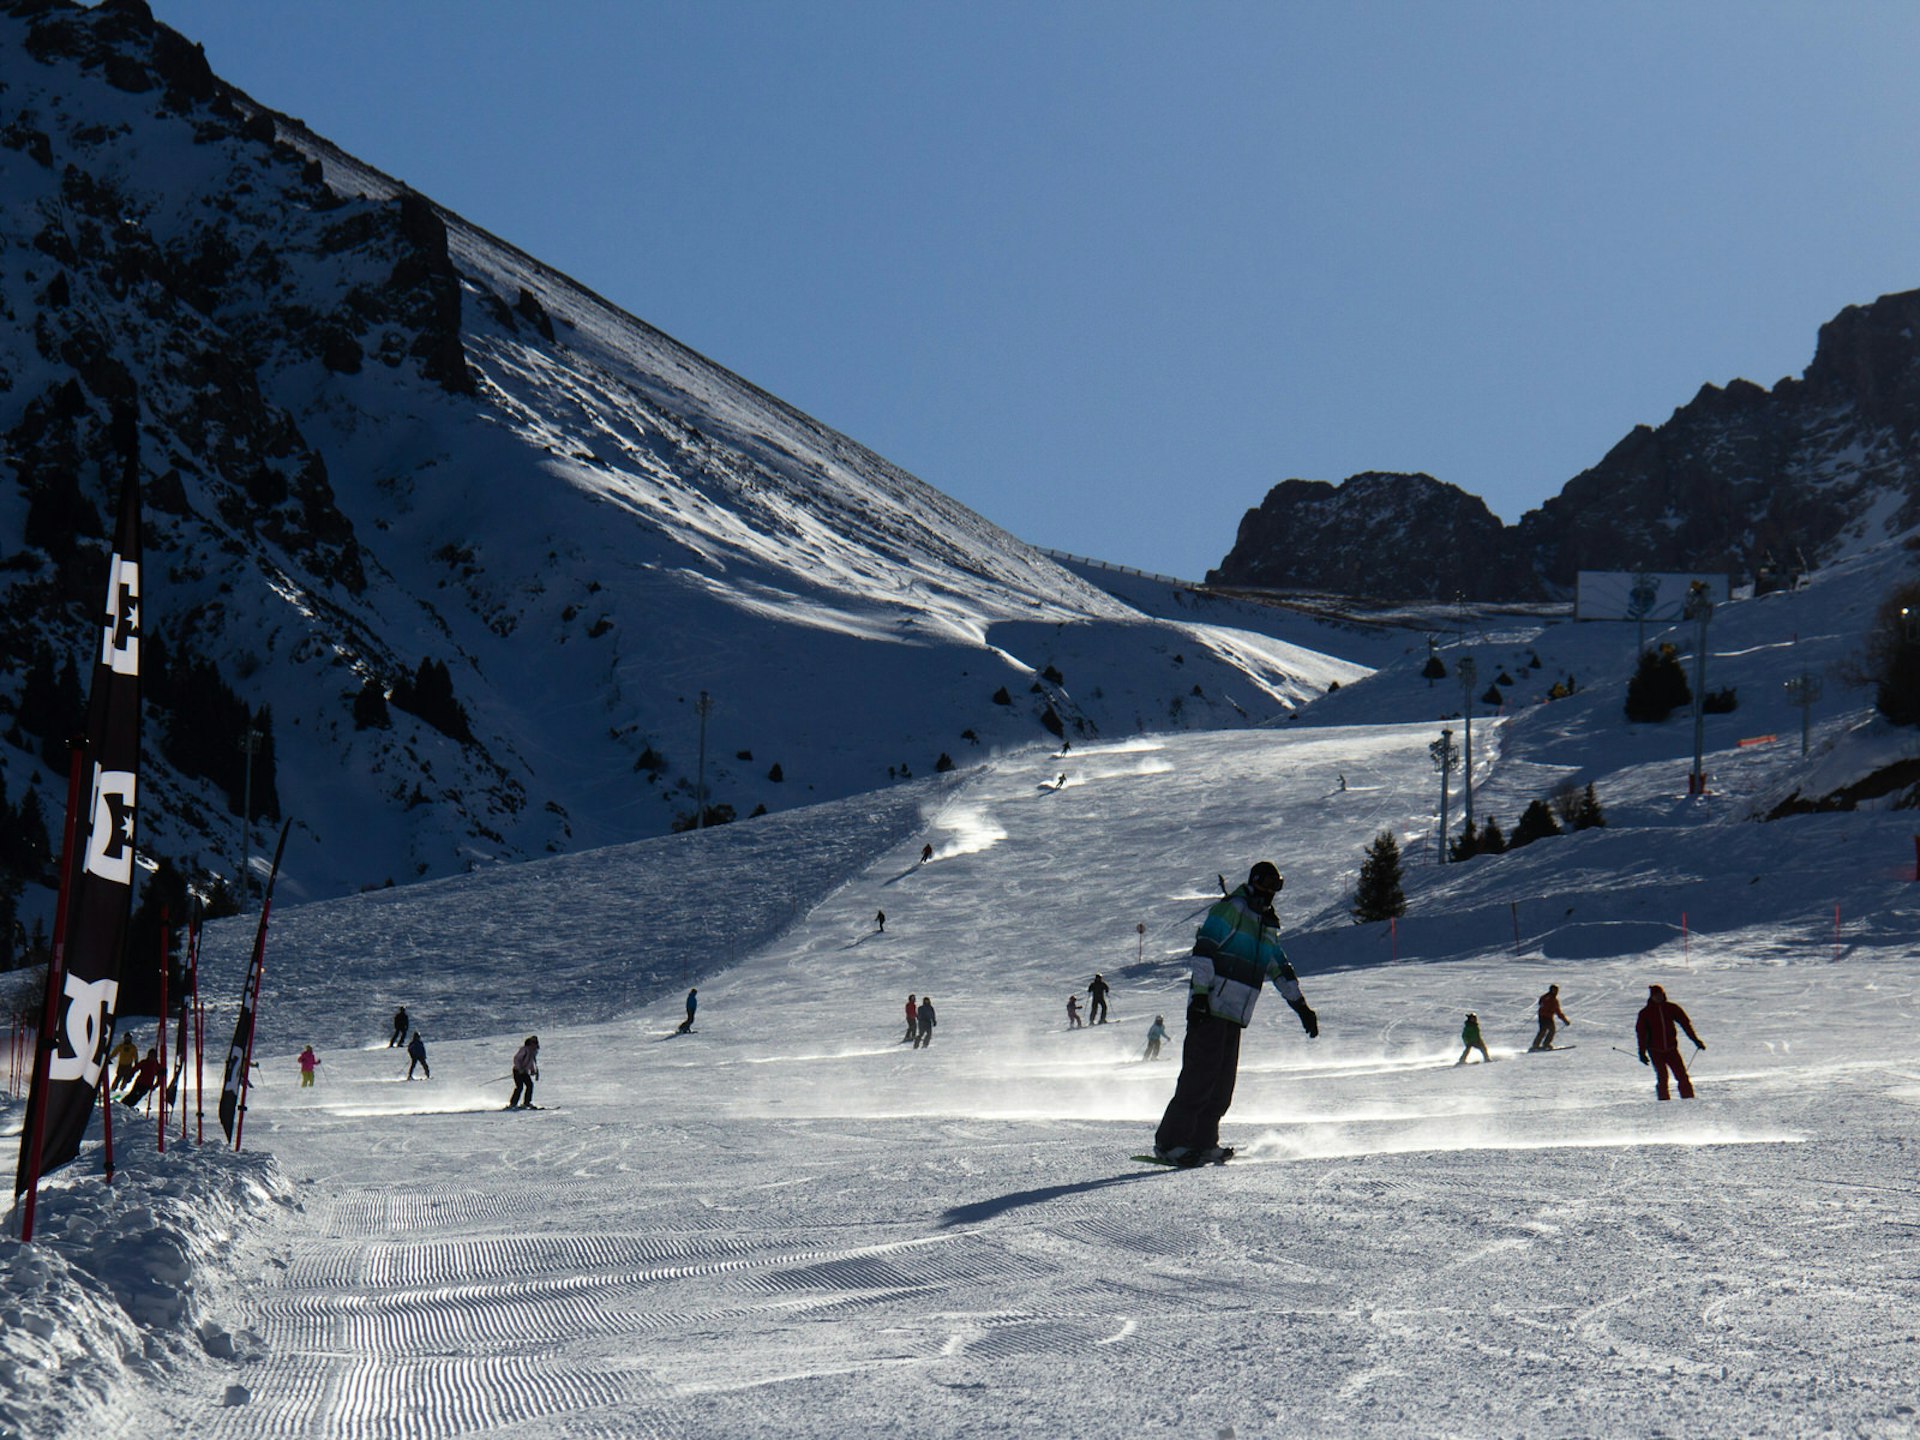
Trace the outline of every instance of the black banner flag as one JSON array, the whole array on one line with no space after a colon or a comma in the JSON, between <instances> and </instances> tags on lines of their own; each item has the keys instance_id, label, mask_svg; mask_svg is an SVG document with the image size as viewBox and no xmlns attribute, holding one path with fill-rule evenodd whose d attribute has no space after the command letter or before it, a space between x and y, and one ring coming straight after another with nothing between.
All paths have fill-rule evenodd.
<instances>
[{"instance_id":1,"label":"black banner flag","mask_svg":"<svg viewBox=\"0 0 1920 1440\"><path fill-rule=\"evenodd\" d=\"M45 1068L37 1071L16 1177L16 1195L45 1172L70 1161L78 1152L96 1097L96 1087L115 1023L133 880L137 786L140 752L141 519L136 460L130 448L91 684L86 737L86 802L70 824L74 840L62 862L69 867L62 972L49 977L48 1011L51 1021Z\"/></svg>"}]
</instances>

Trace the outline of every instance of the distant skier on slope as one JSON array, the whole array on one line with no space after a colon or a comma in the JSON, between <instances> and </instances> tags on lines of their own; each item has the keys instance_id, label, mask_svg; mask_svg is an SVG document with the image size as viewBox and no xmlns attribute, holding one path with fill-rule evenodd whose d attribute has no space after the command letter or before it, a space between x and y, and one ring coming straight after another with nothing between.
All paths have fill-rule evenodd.
<instances>
[{"instance_id":1,"label":"distant skier on slope","mask_svg":"<svg viewBox=\"0 0 1920 1440\"><path fill-rule=\"evenodd\" d=\"M1159 1058L1162 1043L1168 1038L1168 1033L1164 1025L1164 1016L1157 1014L1147 1033L1145 1049L1142 1060L1155 1060Z\"/></svg>"},{"instance_id":2,"label":"distant skier on slope","mask_svg":"<svg viewBox=\"0 0 1920 1440\"><path fill-rule=\"evenodd\" d=\"M322 1063L315 1053L312 1046L308 1043L296 1059L301 1073L300 1088L311 1088L314 1084L316 1067Z\"/></svg>"},{"instance_id":3,"label":"distant skier on slope","mask_svg":"<svg viewBox=\"0 0 1920 1440\"><path fill-rule=\"evenodd\" d=\"M118 1045L113 1051L111 1057L115 1065L115 1071L109 1089L110 1093L119 1091L129 1082L139 1062L139 1053L130 1035L123 1034Z\"/></svg>"},{"instance_id":4,"label":"distant skier on slope","mask_svg":"<svg viewBox=\"0 0 1920 1440\"><path fill-rule=\"evenodd\" d=\"M1189 1005L1180 1076L1155 1136L1154 1158L1182 1166L1225 1161L1233 1151L1219 1144L1219 1123L1230 1105L1236 1080L1241 1035L1252 1014L1264 982L1270 979L1299 1017L1309 1037L1318 1037L1317 1017L1307 1004L1280 941L1272 904L1285 881L1274 864L1262 860L1251 867L1246 883L1211 906L1193 945Z\"/></svg>"},{"instance_id":5,"label":"distant skier on slope","mask_svg":"<svg viewBox=\"0 0 1920 1440\"><path fill-rule=\"evenodd\" d=\"M161 1077L161 1068L156 1048L149 1048L132 1073L131 1083L122 1103L131 1108L137 1108L158 1083Z\"/></svg>"},{"instance_id":6,"label":"distant skier on slope","mask_svg":"<svg viewBox=\"0 0 1920 1440\"><path fill-rule=\"evenodd\" d=\"M920 860L922 864L930 862L934 857L933 846L929 843L924 845L921 853Z\"/></svg>"},{"instance_id":7,"label":"distant skier on slope","mask_svg":"<svg viewBox=\"0 0 1920 1440\"><path fill-rule=\"evenodd\" d=\"M1681 1099L1694 1099L1694 1090L1678 1049L1675 1027L1683 1029L1698 1051L1707 1047L1694 1031L1684 1010L1668 1000L1662 986L1650 985L1648 1002L1638 1014L1636 1026L1640 1063L1653 1065L1656 1072L1656 1094L1659 1101L1669 1100L1669 1074L1677 1082Z\"/></svg>"},{"instance_id":8,"label":"distant skier on slope","mask_svg":"<svg viewBox=\"0 0 1920 1440\"><path fill-rule=\"evenodd\" d=\"M912 1043L916 1041L918 1032L916 996L910 992L905 1004L906 1030L901 1043Z\"/></svg>"},{"instance_id":9,"label":"distant skier on slope","mask_svg":"<svg viewBox=\"0 0 1920 1440\"><path fill-rule=\"evenodd\" d=\"M537 1036L529 1035L513 1056L511 1069L514 1087L506 1108L510 1110L517 1108L538 1109L533 1103L534 1083L539 1077L538 1063L539 1041Z\"/></svg>"},{"instance_id":10,"label":"distant skier on slope","mask_svg":"<svg viewBox=\"0 0 1920 1440\"><path fill-rule=\"evenodd\" d=\"M1492 1059L1483 1040L1477 1015L1473 1012L1468 1012L1462 1027L1461 1036L1463 1043L1463 1052L1456 1062L1456 1066L1467 1064L1472 1050L1479 1049L1483 1063L1491 1063Z\"/></svg>"},{"instance_id":11,"label":"distant skier on slope","mask_svg":"<svg viewBox=\"0 0 1920 1440\"><path fill-rule=\"evenodd\" d=\"M697 994L697 988L690 988L685 1001L685 1017L677 1028L675 1033L680 1034L691 1033L694 1027L698 1005Z\"/></svg>"},{"instance_id":12,"label":"distant skier on slope","mask_svg":"<svg viewBox=\"0 0 1920 1440\"><path fill-rule=\"evenodd\" d=\"M1089 985L1089 1006L1087 1019L1089 1024L1107 1023L1108 1015L1107 995L1111 988L1100 973L1096 973Z\"/></svg>"},{"instance_id":13,"label":"distant skier on slope","mask_svg":"<svg viewBox=\"0 0 1920 1440\"><path fill-rule=\"evenodd\" d=\"M931 1036L937 1020L931 998L923 998L919 1004L917 1013L918 1033L915 1043L915 1048L930 1048Z\"/></svg>"},{"instance_id":14,"label":"distant skier on slope","mask_svg":"<svg viewBox=\"0 0 1920 1440\"><path fill-rule=\"evenodd\" d=\"M409 1033L410 1022L407 1010L402 1006L395 1011L392 1023L392 1031L387 1048L394 1048L405 1044Z\"/></svg>"},{"instance_id":15,"label":"distant skier on slope","mask_svg":"<svg viewBox=\"0 0 1920 1440\"><path fill-rule=\"evenodd\" d=\"M1069 995L1066 1002L1066 1009L1069 1029L1082 1028L1082 1021L1079 1010L1078 992Z\"/></svg>"},{"instance_id":16,"label":"distant skier on slope","mask_svg":"<svg viewBox=\"0 0 1920 1440\"><path fill-rule=\"evenodd\" d=\"M406 1080L410 1081L414 1078L413 1073L416 1066L420 1068L424 1078L430 1079L430 1068L427 1061L427 1052L421 1032L415 1028L405 1049L410 1059Z\"/></svg>"},{"instance_id":17,"label":"distant skier on slope","mask_svg":"<svg viewBox=\"0 0 1920 1440\"><path fill-rule=\"evenodd\" d=\"M1552 1050L1556 1030L1555 1017L1562 1023L1571 1024L1561 1008L1558 996L1558 984L1551 984L1546 992L1540 996L1537 1005L1539 1028L1529 1048L1530 1051Z\"/></svg>"},{"instance_id":18,"label":"distant skier on slope","mask_svg":"<svg viewBox=\"0 0 1920 1440\"><path fill-rule=\"evenodd\" d=\"M885 912L883 910L877 911L875 919L877 933L884 933L886 920Z\"/></svg>"}]
</instances>

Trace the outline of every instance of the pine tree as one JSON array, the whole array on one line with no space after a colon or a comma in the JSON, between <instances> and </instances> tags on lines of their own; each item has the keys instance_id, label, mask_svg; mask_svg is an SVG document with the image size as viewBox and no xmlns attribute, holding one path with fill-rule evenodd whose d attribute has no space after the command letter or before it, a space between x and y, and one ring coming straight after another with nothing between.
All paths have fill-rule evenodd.
<instances>
[{"instance_id":1,"label":"pine tree","mask_svg":"<svg viewBox=\"0 0 1920 1440\"><path fill-rule=\"evenodd\" d=\"M1479 850L1481 854L1496 855L1504 854L1508 847L1506 840L1497 823L1496 819L1490 816L1481 830L1479 840Z\"/></svg>"},{"instance_id":2,"label":"pine tree","mask_svg":"<svg viewBox=\"0 0 1920 1440\"><path fill-rule=\"evenodd\" d=\"M1508 842L1508 849L1518 849L1538 839L1561 834L1561 828L1547 802L1536 798L1527 807Z\"/></svg>"},{"instance_id":3,"label":"pine tree","mask_svg":"<svg viewBox=\"0 0 1920 1440\"><path fill-rule=\"evenodd\" d=\"M1430 689L1434 681L1446 678L1447 673L1446 666L1436 653L1430 655L1421 672L1422 676L1427 680Z\"/></svg>"},{"instance_id":4,"label":"pine tree","mask_svg":"<svg viewBox=\"0 0 1920 1440\"><path fill-rule=\"evenodd\" d=\"M1476 823L1469 820L1459 835L1451 842L1448 853L1450 861L1457 863L1470 859L1480 853L1479 834Z\"/></svg>"},{"instance_id":5,"label":"pine tree","mask_svg":"<svg viewBox=\"0 0 1920 1440\"><path fill-rule=\"evenodd\" d=\"M1402 886L1401 857L1399 847L1391 831L1381 831L1369 847L1359 875L1352 912L1357 924L1393 918L1405 914L1406 904Z\"/></svg>"},{"instance_id":6,"label":"pine tree","mask_svg":"<svg viewBox=\"0 0 1920 1440\"><path fill-rule=\"evenodd\" d=\"M1604 827L1606 822L1603 810L1597 798L1593 784L1589 781L1571 821L1571 828L1576 831L1592 828Z\"/></svg>"},{"instance_id":7,"label":"pine tree","mask_svg":"<svg viewBox=\"0 0 1920 1440\"><path fill-rule=\"evenodd\" d=\"M1679 660L1676 646L1664 642L1657 649L1643 653L1627 689L1625 710L1628 720L1639 722L1663 722L1675 709L1691 703L1692 693Z\"/></svg>"},{"instance_id":8,"label":"pine tree","mask_svg":"<svg viewBox=\"0 0 1920 1440\"><path fill-rule=\"evenodd\" d=\"M386 729L391 727L391 719L386 694L379 681L369 676L353 699L353 714L356 731L371 728Z\"/></svg>"}]
</instances>

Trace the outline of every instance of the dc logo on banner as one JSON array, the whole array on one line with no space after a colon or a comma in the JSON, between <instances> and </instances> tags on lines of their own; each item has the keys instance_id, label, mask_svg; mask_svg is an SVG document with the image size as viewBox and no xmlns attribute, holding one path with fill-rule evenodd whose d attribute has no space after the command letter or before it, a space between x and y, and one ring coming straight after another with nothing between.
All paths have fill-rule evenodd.
<instances>
[{"instance_id":1,"label":"dc logo on banner","mask_svg":"<svg viewBox=\"0 0 1920 1440\"><path fill-rule=\"evenodd\" d=\"M48 1076L55 1081L81 1081L90 1088L97 1084L102 1064L101 1052L104 1036L103 1019L112 1012L117 1000L118 981L110 979L88 981L69 973L65 978L65 994L70 998L64 1024L65 1047L57 1049L49 1061Z\"/></svg>"},{"instance_id":2,"label":"dc logo on banner","mask_svg":"<svg viewBox=\"0 0 1920 1440\"><path fill-rule=\"evenodd\" d=\"M121 885L130 885L132 876L136 775L128 771L104 771L96 764L94 771L92 817L84 869L104 880Z\"/></svg>"},{"instance_id":3,"label":"dc logo on banner","mask_svg":"<svg viewBox=\"0 0 1920 1440\"><path fill-rule=\"evenodd\" d=\"M140 564L115 554L111 559L108 595L108 612L104 629L101 662L117 674L135 676L139 674L140 604Z\"/></svg>"}]
</instances>

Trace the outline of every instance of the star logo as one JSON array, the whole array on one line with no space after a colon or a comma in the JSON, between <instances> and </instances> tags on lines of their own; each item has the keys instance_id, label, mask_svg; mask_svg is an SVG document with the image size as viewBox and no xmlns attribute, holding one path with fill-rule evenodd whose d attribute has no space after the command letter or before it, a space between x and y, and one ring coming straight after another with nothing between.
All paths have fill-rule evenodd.
<instances>
[{"instance_id":1,"label":"star logo","mask_svg":"<svg viewBox=\"0 0 1920 1440\"><path fill-rule=\"evenodd\" d=\"M101 662L118 674L135 676L139 674L140 604L140 565L115 554L111 559L101 657Z\"/></svg>"}]
</instances>

